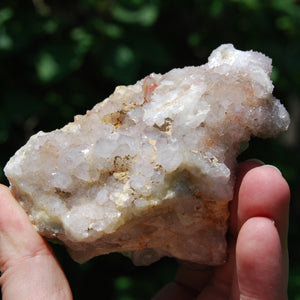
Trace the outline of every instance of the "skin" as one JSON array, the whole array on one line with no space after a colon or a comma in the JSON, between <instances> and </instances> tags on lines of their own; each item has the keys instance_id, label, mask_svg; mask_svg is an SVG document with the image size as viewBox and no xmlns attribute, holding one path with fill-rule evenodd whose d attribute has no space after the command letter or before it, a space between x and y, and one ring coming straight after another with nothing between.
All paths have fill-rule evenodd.
<instances>
[{"instance_id":1,"label":"skin","mask_svg":"<svg viewBox=\"0 0 300 300\"><path fill-rule=\"evenodd\" d=\"M163 288L154 298L155 300L180 299L214 300L229 299L254 300L283 300L287 298L288 261L287 242L289 199L290 194L288 185L282 176L279 170L271 166L263 166L257 161L247 161L239 166L234 198L230 205L231 215L228 238L229 244L229 254L227 263L219 267L193 266L181 263L174 281ZM69 285L61 268L49 246L45 241L35 230L7 187L0 185L0 261L2 294L3 300L24 299L72 299L72 295Z\"/></svg>"}]
</instances>

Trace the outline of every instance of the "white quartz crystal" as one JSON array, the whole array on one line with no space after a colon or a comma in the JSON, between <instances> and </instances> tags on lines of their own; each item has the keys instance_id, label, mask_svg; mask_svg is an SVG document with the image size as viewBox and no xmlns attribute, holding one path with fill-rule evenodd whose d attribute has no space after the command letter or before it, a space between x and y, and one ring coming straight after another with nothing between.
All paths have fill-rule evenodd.
<instances>
[{"instance_id":1,"label":"white quartz crystal","mask_svg":"<svg viewBox=\"0 0 300 300\"><path fill-rule=\"evenodd\" d=\"M172 70L164 75L152 74L130 86L119 86L111 96L98 104L84 116L76 116L75 121L58 130L48 133L40 132L35 135L10 159L5 168L5 173L10 182L11 190L28 214L32 222L43 236L64 242L75 260L83 262L97 255L113 252L122 252L131 257L135 264L149 264L164 256L171 256L196 263L214 265L223 263L226 259L226 235L228 218L228 202L232 199L237 156L242 142L249 140L251 136L272 137L289 128L289 115L281 103L272 96L273 86L270 79L271 59L258 52L237 50L230 44L225 44L213 51L205 65Z\"/></svg>"}]
</instances>

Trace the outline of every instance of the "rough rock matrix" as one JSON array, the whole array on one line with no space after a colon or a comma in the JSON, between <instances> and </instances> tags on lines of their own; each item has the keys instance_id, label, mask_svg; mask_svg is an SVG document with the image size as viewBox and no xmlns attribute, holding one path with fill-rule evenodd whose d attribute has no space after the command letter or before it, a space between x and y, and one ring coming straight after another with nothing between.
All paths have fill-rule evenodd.
<instances>
[{"instance_id":1,"label":"rough rock matrix","mask_svg":"<svg viewBox=\"0 0 300 300\"><path fill-rule=\"evenodd\" d=\"M12 192L26 211L39 232L46 237L64 242L75 260L82 262L98 255L113 252L122 252L131 257L135 264L149 264L164 256L172 256L180 259L202 264L217 265L226 260L226 235L228 218L228 202L232 199L236 158L240 151L241 142L249 140L251 136L272 137L287 129L289 122L288 113L278 100L272 96L273 86L269 76L272 68L270 59L261 53L250 51L245 52L237 50L230 44L225 44L213 51L206 65L172 70L164 75L152 74L130 86L119 86L109 98L98 104L84 116L76 116L75 121L58 130L48 133L40 132L35 135L10 159L5 168L5 173L10 182Z\"/></svg>"}]
</instances>

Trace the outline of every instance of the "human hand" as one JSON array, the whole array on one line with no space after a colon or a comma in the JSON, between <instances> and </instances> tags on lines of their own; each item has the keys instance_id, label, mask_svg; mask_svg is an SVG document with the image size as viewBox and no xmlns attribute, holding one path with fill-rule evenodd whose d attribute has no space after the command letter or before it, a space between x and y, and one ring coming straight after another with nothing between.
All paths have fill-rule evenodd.
<instances>
[{"instance_id":1,"label":"human hand","mask_svg":"<svg viewBox=\"0 0 300 300\"><path fill-rule=\"evenodd\" d=\"M248 162L240 165L237 181L235 196L231 204L231 213L228 262L221 267L192 270L183 265L179 269L175 282L168 285L158 293L155 299L208 299L247 299L266 300L287 299L286 292L288 268L287 251L287 244L289 189L287 184L279 172L271 167L265 166L259 167L258 162ZM49 246L35 230L29 221L26 214L11 195L8 188L0 185L0 263L1 275L0 282L2 289L3 300L20 299L72 299L72 295L67 281Z\"/></svg>"},{"instance_id":2,"label":"human hand","mask_svg":"<svg viewBox=\"0 0 300 300\"><path fill-rule=\"evenodd\" d=\"M0 284L2 288L2 296L3 300L14 300L18 299L31 300L39 299L68 300L73 298L66 278L48 243L38 234L30 222L26 214L13 197L7 187L0 185L0 269L1 271Z\"/></svg>"},{"instance_id":3,"label":"human hand","mask_svg":"<svg viewBox=\"0 0 300 300\"><path fill-rule=\"evenodd\" d=\"M237 179L234 198L230 206L230 220L228 240L229 255L227 263L221 266L213 268L205 267L193 269L184 264L180 266L174 282L167 285L156 295L155 300L165 300L170 299L175 300L188 299L205 300L239 299L248 300L282 300L287 299L288 261L287 239L288 227L289 198L290 194L288 185L278 170L271 166L263 166L254 160L240 164Z\"/></svg>"}]
</instances>

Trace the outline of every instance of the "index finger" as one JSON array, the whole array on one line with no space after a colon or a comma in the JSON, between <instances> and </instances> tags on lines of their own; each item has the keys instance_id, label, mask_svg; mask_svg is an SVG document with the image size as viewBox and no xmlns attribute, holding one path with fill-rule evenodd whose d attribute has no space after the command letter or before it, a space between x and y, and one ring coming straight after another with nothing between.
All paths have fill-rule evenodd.
<instances>
[{"instance_id":1,"label":"index finger","mask_svg":"<svg viewBox=\"0 0 300 300\"><path fill-rule=\"evenodd\" d=\"M239 201L237 206L236 223L236 228L231 228L238 231L247 220L253 217L267 217L274 221L282 242L284 243L287 235L289 215L289 206L290 192L289 187L279 170L271 166L266 165L253 168L245 174L237 191Z\"/></svg>"}]
</instances>

